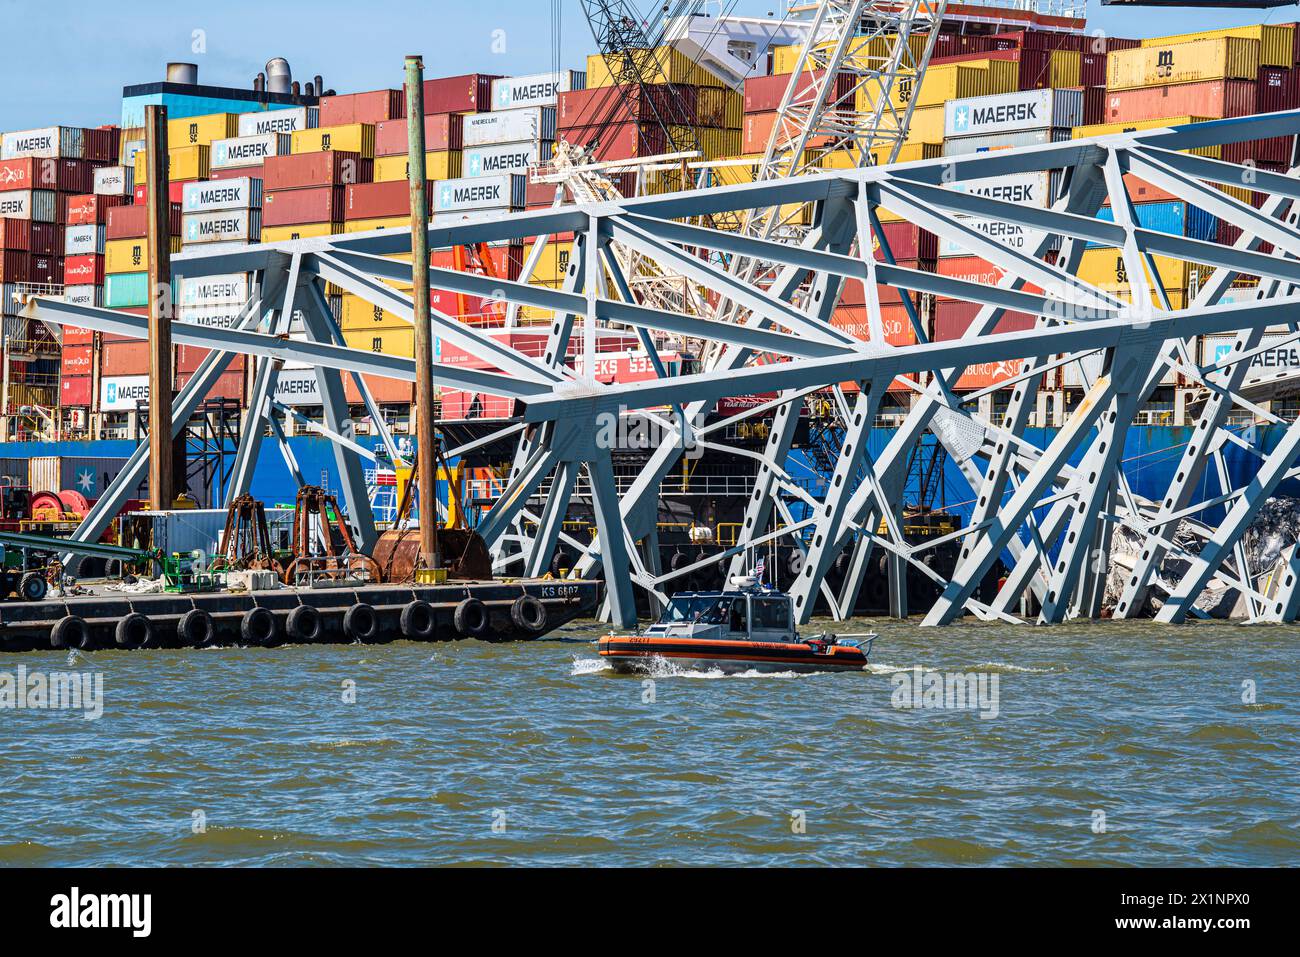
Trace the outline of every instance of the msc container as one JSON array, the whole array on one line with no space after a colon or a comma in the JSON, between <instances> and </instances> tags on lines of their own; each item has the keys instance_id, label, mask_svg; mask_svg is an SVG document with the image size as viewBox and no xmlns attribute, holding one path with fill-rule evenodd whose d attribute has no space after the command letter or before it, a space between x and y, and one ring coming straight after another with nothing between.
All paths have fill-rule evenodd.
<instances>
[{"instance_id":1,"label":"msc container","mask_svg":"<svg viewBox=\"0 0 1300 957\"><path fill-rule=\"evenodd\" d=\"M264 197L263 221L266 226L284 226L319 223L341 223L343 219L345 190L340 186L325 186L268 192Z\"/></svg>"},{"instance_id":2,"label":"msc container","mask_svg":"<svg viewBox=\"0 0 1300 957\"><path fill-rule=\"evenodd\" d=\"M174 186L177 182L208 178L210 166L210 147L206 145L193 145L176 148L169 148L167 156L168 179ZM134 161L134 180L137 190L147 183L147 154L143 152L136 154Z\"/></svg>"},{"instance_id":3,"label":"msc container","mask_svg":"<svg viewBox=\"0 0 1300 957\"><path fill-rule=\"evenodd\" d=\"M120 457L90 456L57 456L33 456L29 461L28 484L32 491L51 491L76 490L92 501L100 497L112 481L125 467L128 459Z\"/></svg>"},{"instance_id":4,"label":"msc container","mask_svg":"<svg viewBox=\"0 0 1300 957\"><path fill-rule=\"evenodd\" d=\"M193 116L169 120L167 133L169 150L185 146L205 145L209 146L216 140L237 136L239 116L234 113L216 113L207 115Z\"/></svg>"},{"instance_id":5,"label":"msc container","mask_svg":"<svg viewBox=\"0 0 1300 957\"><path fill-rule=\"evenodd\" d=\"M654 84L684 84L694 86L722 86L725 82L682 51L672 46L662 45L649 50L641 49L632 52L608 55L594 54L587 57L586 84L588 88L615 86L617 78L630 75L630 58L636 56L635 72L639 74L642 82Z\"/></svg>"},{"instance_id":6,"label":"msc container","mask_svg":"<svg viewBox=\"0 0 1300 957\"><path fill-rule=\"evenodd\" d=\"M123 196L109 196L93 194L76 196L65 197L63 215L69 226L107 223L108 210L122 206L126 203L127 198Z\"/></svg>"},{"instance_id":7,"label":"msc container","mask_svg":"<svg viewBox=\"0 0 1300 957\"><path fill-rule=\"evenodd\" d=\"M685 122L695 122L699 88L685 85L648 84L643 89L644 93L634 94L634 87L626 85L614 93L609 87L572 91L560 95L557 110L557 128L561 130L601 125L607 121L612 124L640 122L654 122L656 116L667 118L672 117ZM779 95L776 103L766 109L775 110L780 105Z\"/></svg>"},{"instance_id":8,"label":"msc container","mask_svg":"<svg viewBox=\"0 0 1300 957\"><path fill-rule=\"evenodd\" d=\"M1212 118L1225 118L1249 115L1255 112L1257 85L1255 81L1235 80L1211 80L1203 82L1161 86L1153 89L1137 89L1107 93L1104 122L1131 122L1189 115Z\"/></svg>"},{"instance_id":9,"label":"msc container","mask_svg":"<svg viewBox=\"0 0 1300 957\"><path fill-rule=\"evenodd\" d=\"M198 182L185 184L182 200L182 213L210 212L222 210L258 208L262 203L262 179L244 177L216 182Z\"/></svg>"},{"instance_id":10,"label":"msc container","mask_svg":"<svg viewBox=\"0 0 1300 957\"><path fill-rule=\"evenodd\" d=\"M462 144L466 147L513 143L530 140L554 140L556 135L556 109L552 107L528 107L467 116L463 118Z\"/></svg>"},{"instance_id":11,"label":"msc container","mask_svg":"<svg viewBox=\"0 0 1300 957\"><path fill-rule=\"evenodd\" d=\"M372 160L374 156L375 128L373 124L353 123L347 125L329 126L298 131L292 134L291 148L294 154L316 152L343 151L355 153L364 158Z\"/></svg>"},{"instance_id":12,"label":"msc container","mask_svg":"<svg viewBox=\"0 0 1300 957\"><path fill-rule=\"evenodd\" d=\"M137 272L135 273L106 274L104 285L104 305L109 308L127 308L148 306L148 272Z\"/></svg>"},{"instance_id":13,"label":"msc container","mask_svg":"<svg viewBox=\"0 0 1300 957\"><path fill-rule=\"evenodd\" d=\"M373 91L324 97L319 101L319 124L325 128L359 124L372 125L382 121L405 117L406 113L405 95L402 89L383 89Z\"/></svg>"},{"instance_id":14,"label":"msc container","mask_svg":"<svg viewBox=\"0 0 1300 957\"><path fill-rule=\"evenodd\" d=\"M917 106L928 106L942 104L950 100L1013 92L1018 88L1019 68L1015 62L996 59L983 59L963 63L932 65L926 70L920 91L914 91L914 79L910 76L899 77L891 94L896 106L903 107L914 98ZM857 91L857 108L865 112L873 95L869 88L870 84L863 84Z\"/></svg>"},{"instance_id":15,"label":"msc container","mask_svg":"<svg viewBox=\"0 0 1300 957\"><path fill-rule=\"evenodd\" d=\"M491 106L491 85L500 75L470 74L428 80L424 81L423 96L425 114L458 113L473 113L490 110Z\"/></svg>"},{"instance_id":16,"label":"msc container","mask_svg":"<svg viewBox=\"0 0 1300 957\"><path fill-rule=\"evenodd\" d=\"M462 130L464 118L461 114L432 114L424 117L425 148L427 152L460 151L462 144ZM387 120L376 125L375 140L376 157L403 155L408 152L407 119ZM495 114L482 114L489 117Z\"/></svg>"},{"instance_id":17,"label":"msc container","mask_svg":"<svg viewBox=\"0 0 1300 957\"><path fill-rule=\"evenodd\" d=\"M369 182L373 180L373 160L364 158L354 151L333 150L297 155L269 157L263 167L264 188L267 192L285 190L336 185L341 186L354 183Z\"/></svg>"},{"instance_id":18,"label":"msc container","mask_svg":"<svg viewBox=\"0 0 1300 957\"><path fill-rule=\"evenodd\" d=\"M1041 129L1074 127L1083 123L1083 89L1038 89L951 101L944 105L944 137L999 134Z\"/></svg>"},{"instance_id":19,"label":"msc container","mask_svg":"<svg viewBox=\"0 0 1300 957\"><path fill-rule=\"evenodd\" d=\"M296 107L284 109L270 110L240 114L236 136L241 138L274 134L289 134L303 129L316 128L319 124L319 110L315 107Z\"/></svg>"},{"instance_id":20,"label":"msc container","mask_svg":"<svg viewBox=\"0 0 1300 957\"><path fill-rule=\"evenodd\" d=\"M134 184L134 167L122 166L107 166L94 169L92 191L95 195L124 197L132 195Z\"/></svg>"},{"instance_id":21,"label":"msc container","mask_svg":"<svg viewBox=\"0 0 1300 957\"><path fill-rule=\"evenodd\" d=\"M1071 129L1043 129L1014 133L964 137L944 138L944 156L961 155L1071 140Z\"/></svg>"},{"instance_id":22,"label":"msc container","mask_svg":"<svg viewBox=\"0 0 1300 957\"><path fill-rule=\"evenodd\" d=\"M65 229L64 256L73 256L104 253L105 229L102 225L89 224L87 225L70 225Z\"/></svg>"},{"instance_id":23,"label":"msc container","mask_svg":"<svg viewBox=\"0 0 1300 957\"><path fill-rule=\"evenodd\" d=\"M410 187L406 180L350 185L345 189L344 220L360 220L406 216L410 216ZM431 213L433 195L437 188L435 182L427 185L427 197Z\"/></svg>"},{"instance_id":24,"label":"msc container","mask_svg":"<svg viewBox=\"0 0 1300 957\"><path fill-rule=\"evenodd\" d=\"M504 174L517 174L526 175L529 168L551 159L553 145L550 141L533 141L521 143L512 143L466 148L463 153L462 165L464 177L468 178Z\"/></svg>"},{"instance_id":25,"label":"msc container","mask_svg":"<svg viewBox=\"0 0 1300 957\"><path fill-rule=\"evenodd\" d=\"M92 254L68 255L64 261L64 283L78 285L98 285L103 283L104 275L104 255Z\"/></svg>"},{"instance_id":26,"label":"msc container","mask_svg":"<svg viewBox=\"0 0 1300 957\"><path fill-rule=\"evenodd\" d=\"M496 175L448 180L439 184L435 192L434 209L437 214L466 210L522 209L525 201L526 178L518 175Z\"/></svg>"},{"instance_id":27,"label":"msc container","mask_svg":"<svg viewBox=\"0 0 1300 957\"><path fill-rule=\"evenodd\" d=\"M1107 291L1128 294L1130 290L1130 281L1121 251L1117 249L1103 247L1084 250L1076 275L1082 280ZM1194 282L1197 286L1212 271L1212 267L1189 263L1183 260L1155 254L1152 258L1163 287L1171 291L1186 291Z\"/></svg>"},{"instance_id":28,"label":"msc container","mask_svg":"<svg viewBox=\"0 0 1300 957\"><path fill-rule=\"evenodd\" d=\"M55 222L57 209L56 192L49 190L12 190L0 193L0 218L10 218L28 220L35 222Z\"/></svg>"},{"instance_id":29,"label":"msc container","mask_svg":"<svg viewBox=\"0 0 1300 957\"><path fill-rule=\"evenodd\" d=\"M1218 219L1206 211L1182 201L1134 203L1138 225L1144 229L1211 242L1215 241L1218 228ZM1114 223L1114 210L1109 206L1103 206L1096 215L1099 220ZM1103 244L1089 242L1086 248L1097 248Z\"/></svg>"},{"instance_id":30,"label":"msc container","mask_svg":"<svg viewBox=\"0 0 1300 957\"><path fill-rule=\"evenodd\" d=\"M200 277L185 277L180 280L179 304L183 307L206 306L229 303L241 304L247 301L249 294L249 276L245 273L234 273Z\"/></svg>"},{"instance_id":31,"label":"msc container","mask_svg":"<svg viewBox=\"0 0 1300 957\"><path fill-rule=\"evenodd\" d=\"M268 157L286 155L291 152L291 138L288 134L266 133L230 138L214 141L211 147L210 166L212 170L256 166L260 166Z\"/></svg>"},{"instance_id":32,"label":"msc container","mask_svg":"<svg viewBox=\"0 0 1300 957\"><path fill-rule=\"evenodd\" d=\"M1255 39L1227 36L1180 43L1166 40L1157 46L1143 46L1131 50L1117 51L1109 55L1107 66L1107 89L1117 91L1211 80L1236 79L1255 80L1260 64L1260 42Z\"/></svg>"},{"instance_id":33,"label":"msc container","mask_svg":"<svg viewBox=\"0 0 1300 957\"><path fill-rule=\"evenodd\" d=\"M564 70L516 77L504 77L493 81L491 86L492 110L504 110L520 107L552 106L557 105L559 94L583 88L587 84L585 71Z\"/></svg>"},{"instance_id":34,"label":"msc container","mask_svg":"<svg viewBox=\"0 0 1300 957\"><path fill-rule=\"evenodd\" d=\"M440 180L460 178L463 172L462 152L458 150L431 152L425 154L425 174L428 180ZM406 154L377 157L374 166L374 179L376 183L383 183L409 180L409 160Z\"/></svg>"},{"instance_id":35,"label":"msc container","mask_svg":"<svg viewBox=\"0 0 1300 957\"><path fill-rule=\"evenodd\" d=\"M83 158L83 129L73 127L48 127L21 131L5 133L0 148L0 159L6 160L26 157L45 158Z\"/></svg>"},{"instance_id":36,"label":"msc container","mask_svg":"<svg viewBox=\"0 0 1300 957\"><path fill-rule=\"evenodd\" d=\"M1268 24L1258 24L1142 39L1139 44L1143 47L1158 47L1203 40L1212 40L1230 37L1259 41L1259 63L1266 66L1291 67L1297 63L1295 43L1295 24L1272 25Z\"/></svg>"},{"instance_id":37,"label":"msc container","mask_svg":"<svg viewBox=\"0 0 1300 957\"><path fill-rule=\"evenodd\" d=\"M238 208L204 212L187 213L183 215L183 235L185 244L227 242L260 242L262 214L259 209Z\"/></svg>"}]
</instances>

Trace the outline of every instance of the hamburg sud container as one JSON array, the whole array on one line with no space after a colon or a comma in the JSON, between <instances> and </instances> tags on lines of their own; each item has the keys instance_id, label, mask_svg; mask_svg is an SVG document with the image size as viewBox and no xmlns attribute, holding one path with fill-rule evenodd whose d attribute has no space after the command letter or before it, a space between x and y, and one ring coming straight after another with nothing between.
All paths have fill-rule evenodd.
<instances>
[{"instance_id":1,"label":"hamburg sud container","mask_svg":"<svg viewBox=\"0 0 1300 957\"><path fill-rule=\"evenodd\" d=\"M244 113L239 116L237 134L239 138L271 134L286 134L318 127L319 110L315 107L298 107L293 108Z\"/></svg>"},{"instance_id":2,"label":"hamburg sud container","mask_svg":"<svg viewBox=\"0 0 1300 957\"><path fill-rule=\"evenodd\" d=\"M212 143L209 163L212 170L236 168L262 165L268 157L287 155L291 152L291 138L289 134L265 133L216 140Z\"/></svg>"},{"instance_id":3,"label":"hamburg sud container","mask_svg":"<svg viewBox=\"0 0 1300 957\"><path fill-rule=\"evenodd\" d=\"M70 127L49 127L8 133L4 134L0 150L0 159L6 160L29 157L38 158L81 158L83 154L83 129Z\"/></svg>"},{"instance_id":4,"label":"hamburg sud container","mask_svg":"<svg viewBox=\"0 0 1300 957\"><path fill-rule=\"evenodd\" d=\"M504 77L493 81L491 87L491 109L495 111L521 107L557 105L559 94L586 88L586 71L565 70L558 72L550 72L517 77Z\"/></svg>"},{"instance_id":5,"label":"hamburg sud container","mask_svg":"<svg viewBox=\"0 0 1300 957\"><path fill-rule=\"evenodd\" d=\"M1083 123L1083 89L1038 89L949 101L944 106L944 139L972 136L985 136L1078 126Z\"/></svg>"},{"instance_id":6,"label":"hamburg sud container","mask_svg":"<svg viewBox=\"0 0 1300 957\"><path fill-rule=\"evenodd\" d=\"M78 159L48 159L24 157L0 162L0 190L35 189L48 189L68 193L86 193L92 191L94 179L94 167L88 162Z\"/></svg>"},{"instance_id":7,"label":"hamburg sud container","mask_svg":"<svg viewBox=\"0 0 1300 957\"><path fill-rule=\"evenodd\" d=\"M948 186L953 190L1035 208L1045 208L1050 204L1060 173L1048 171L1034 171L973 180ZM1059 236L1049 233L996 219L957 215L954 220L980 232L1001 245L1032 255L1059 247ZM956 241L939 237L937 255L943 257L972 255L972 251Z\"/></svg>"}]
</instances>

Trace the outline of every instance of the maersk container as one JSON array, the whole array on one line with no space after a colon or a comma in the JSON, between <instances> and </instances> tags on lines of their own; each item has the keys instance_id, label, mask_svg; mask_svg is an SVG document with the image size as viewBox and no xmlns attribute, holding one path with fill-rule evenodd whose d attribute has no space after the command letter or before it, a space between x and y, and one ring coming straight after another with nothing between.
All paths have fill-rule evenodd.
<instances>
[{"instance_id":1,"label":"maersk container","mask_svg":"<svg viewBox=\"0 0 1300 957\"><path fill-rule=\"evenodd\" d=\"M180 293L179 302L182 307L203 306L232 303L242 304L247 301L249 294L249 277L247 273L232 273L201 277L185 277L180 280Z\"/></svg>"},{"instance_id":2,"label":"maersk container","mask_svg":"<svg viewBox=\"0 0 1300 957\"><path fill-rule=\"evenodd\" d=\"M0 158L5 160L28 157L43 158L83 158L83 129L73 127L48 127L43 128L5 133L0 148Z\"/></svg>"},{"instance_id":3,"label":"maersk container","mask_svg":"<svg viewBox=\"0 0 1300 957\"><path fill-rule=\"evenodd\" d=\"M213 170L255 166L260 166L268 157L287 155L291 152L291 137L287 134L268 133L235 137L214 141L211 148L209 165Z\"/></svg>"},{"instance_id":4,"label":"maersk container","mask_svg":"<svg viewBox=\"0 0 1300 957\"><path fill-rule=\"evenodd\" d=\"M232 328L243 311L243 303L217 303L205 305L183 305L178 308L178 317L180 321L207 327L222 328Z\"/></svg>"},{"instance_id":5,"label":"maersk container","mask_svg":"<svg viewBox=\"0 0 1300 957\"><path fill-rule=\"evenodd\" d=\"M1264 378L1283 373L1300 371L1300 340L1295 339L1291 332L1263 334L1259 345L1265 349L1251 358L1247 379ZM1235 335L1210 335L1202 337L1200 362L1204 366L1221 363L1229 359L1234 354Z\"/></svg>"},{"instance_id":6,"label":"maersk container","mask_svg":"<svg viewBox=\"0 0 1300 957\"><path fill-rule=\"evenodd\" d=\"M28 482L32 491L52 491L75 490L92 501L100 497L125 466L128 460L122 457L86 456L33 456L29 461Z\"/></svg>"},{"instance_id":7,"label":"maersk container","mask_svg":"<svg viewBox=\"0 0 1300 957\"><path fill-rule=\"evenodd\" d=\"M552 155L553 143L549 141L532 141L470 148L463 151L462 167L465 178L510 174L527 175L529 168L550 160Z\"/></svg>"},{"instance_id":8,"label":"maersk container","mask_svg":"<svg viewBox=\"0 0 1300 957\"><path fill-rule=\"evenodd\" d=\"M182 213L204 213L225 210L239 210L260 208L262 204L262 178L241 177L213 182L194 182L185 184L182 196Z\"/></svg>"},{"instance_id":9,"label":"maersk container","mask_svg":"<svg viewBox=\"0 0 1300 957\"><path fill-rule=\"evenodd\" d=\"M57 218L57 194L50 190L13 190L0 193L0 218L10 218L37 222L54 223Z\"/></svg>"},{"instance_id":10,"label":"maersk container","mask_svg":"<svg viewBox=\"0 0 1300 957\"><path fill-rule=\"evenodd\" d=\"M492 102L491 109L495 111L528 106L556 106L560 93L584 89L586 85L586 71L565 70L558 72L550 72L517 77L504 77L493 81L491 86Z\"/></svg>"},{"instance_id":11,"label":"maersk container","mask_svg":"<svg viewBox=\"0 0 1300 957\"><path fill-rule=\"evenodd\" d=\"M525 202L527 177L519 175L496 175L464 178L440 182L435 192L434 207L435 213L481 210L522 209Z\"/></svg>"},{"instance_id":12,"label":"maersk container","mask_svg":"<svg viewBox=\"0 0 1300 957\"><path fill-rule=\"evenodd\" d=\"M1000 134L1054 128L1070 128L1083 123L1084 90L1080 89L1035 89L949 101L944 106L944 137Z\"/></svg>"},{"instance_id":13,"label":"maersk container","mask_svg":"<svg viewBox=\"0 0 1300 957\"><path fill-rule=\"evenodd\" d=\"M134 187L134 166L108 166L96 168L93 175L93 193L97 195L114 196L127 196L132 195Z\"/></svg>"},{"instance_id":14,"label":"maersk container","mask_svg":"<svg viewBox=\"0 0 1300 957\"><path fill-rule=\"evenodd\" d=\"M238 138L243 138L268 134L289 134L300 130L316 128L318 124L319 110L315 107L296 107L294 108L245 113L239 115L238 126Z\"/></svg>"},{"instance_id":15,"label":"maersk container","mask_svg":"<svg viewBox=\"0 0 1300 957\"><path fill-rule=\"evenodd\" d=\"M99 254L104 254L105 238L105 225L70 225L65 228L64 256L77 256Z\"/></svg>"},{"instance_id":16,"label":"maersk container","mask_svg":"<svg viewBox=\"0 0 1300 957\"><path fill-rule=\"evenodd\" d=\"M186 244L241 242L259 243L261 236L262 215L260 209L226 209L210 212L198 212L183 214L182 233Z\"/></svg>"},{"instance_id":17,"label":"maersk container","mask_svg":"<svg viewBox=\"0 0 1300 957\"><path fill-rule=\"evenodd\" d=\"M1144 229L1211 242L1215 241L1218 227L1218 219L1206 211L1182 201L1168 201L1136 204L1134 206L1139 226ZM1114 222L1114 209L1106 205L1099 210L1097 217L1101 221ZM1086 248L1095 248L1103 244L1089 242Z\"/></svg>"},{"instance_id":18,"label":"maersk container","mask_svg":"<svg viewBox=\"0 0 1300 957\"><path fill-rule=\"evenodd\" d=\"M533 140L554 140L556 136L556 108L547 106L504 110L464 116L462 138L464 147L492 145Z\"/></svg>"},{"instance_id":19,"label":"maersk container","mask_svg":"<svg viewBox=\"0 0 1300 957\"><path fill-rule=\"evenodd\" d=\"M988 135L945 138L943 146L943 156L961 155L1066 141L1071 139L1072 131L1066 127Z\"/></svg>"},{"instance_id":20,"label":"maersk container","mask_svg":"<svg viewBox=\"0 0 1300 957\"><path fill-rule=\"evenodd\" d=\"M62 298L67 303L80 306L102 306L103 285L65 285Z\"/></svg>"}]
</instances>

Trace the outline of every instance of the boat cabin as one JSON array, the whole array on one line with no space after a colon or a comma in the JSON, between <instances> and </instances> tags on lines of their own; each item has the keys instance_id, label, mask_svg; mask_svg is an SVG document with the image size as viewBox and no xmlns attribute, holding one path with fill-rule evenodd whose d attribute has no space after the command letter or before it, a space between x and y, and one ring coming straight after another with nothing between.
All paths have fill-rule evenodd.
<instances>
[{"instance_id":1,"label":"boat cabin","mask_svg":"<svg viewBox=\"0 0 1300 957\"><path fill-rule=\"evenodd\" d=\"M681 592L672 597L657 623L646 630L646 635L677 635L695 637L709 636L725 640L749 640L769 642L793 641L798 640L794 625L792 602L788 594L756 590L740 590L719 592Z\"/></svg>"}]
</instances>

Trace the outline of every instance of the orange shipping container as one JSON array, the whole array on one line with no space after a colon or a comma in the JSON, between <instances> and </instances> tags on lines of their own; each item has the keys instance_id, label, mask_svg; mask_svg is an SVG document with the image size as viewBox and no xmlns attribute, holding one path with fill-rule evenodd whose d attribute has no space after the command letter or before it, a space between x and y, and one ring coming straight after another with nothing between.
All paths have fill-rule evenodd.
<instances>
[{"instance_id":1,"label":"orange shipping container","mask_svg":"<svg viewBox=\"0 0 1300 957\"><path fill-rule=\"evenodd\" d=\"M380 404L409 403L413 401L414 382L368 375L363 377L375 401ZM362 400L352 376L345 377L345 396L349 404L360 404Z\"/></svg>"},{"instance_id":2,"label":"orange shipping container","mask_svg":"<svg viewBox=\"0 0 1300 957\"><path fill-rule=\"evenodd\" d=\"M149 347L147 342L136 340L106 341L102 344L101 355L101 376L111 376L147 375L149 371Z\"/></svg>"},{"instance_id":3,"label":"orange shipping container","mask_svg":"<svg viewBox=\"0 0 1300 957\"><path fill-rule=\"evenodd\" d=\"M1225 118L1249 115L1256 109L1256 82L1243 80L1212 80L1159 87L1107 92L1105 100L1104 122L1128 122L1189 116L1212 118Z\"/></svg>"},{"instance_id":4,"label":"orange shipping container","mask_svg":"<svg viewBox=\"0 0 1300 957\"><path fill-rule=\"evenodd\" d=\"M75 376L90 375L92 371L92 347L88 345L67 345L66 340L62 353L62 376Z\"/></svg>"}]
</instances>

